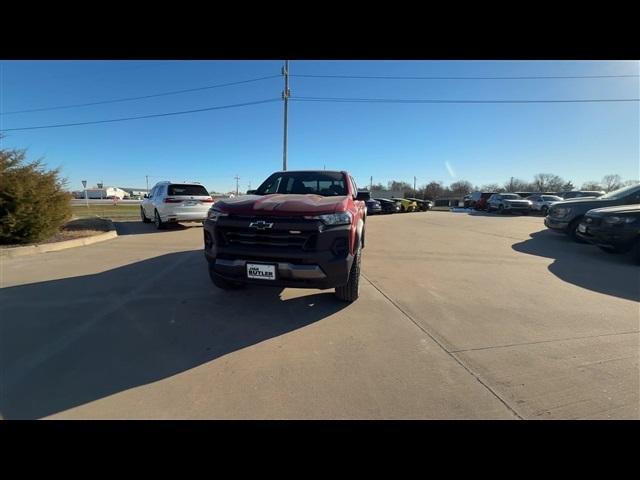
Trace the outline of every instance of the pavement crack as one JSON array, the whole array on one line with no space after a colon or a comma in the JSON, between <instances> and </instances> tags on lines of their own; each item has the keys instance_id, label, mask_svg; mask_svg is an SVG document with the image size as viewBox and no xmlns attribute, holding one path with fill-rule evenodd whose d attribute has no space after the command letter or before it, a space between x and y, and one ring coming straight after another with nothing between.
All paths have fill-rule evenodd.
<instances>
[{"instance_id":1,"label":"pavement crack","mask_svg":"<svg viewBox=\"0 0 640 480\"><path fill-rule=\"evenodd\" d=\"M378 286L365 275L362 272L361 275L385 298L398 310L430 338L450 357L466 371L471 375L501 403L516 417L522 421L523 416L521 415L499 395L496 391L483 381L479 374L476 373L472 370L459 358L452 352L448 350L437 338L415 319L407 312Z\"/></svg>"},{"instance_id":2,"label":"pavement crack","mask_svg":"<svg viewBox=\"0 0 640 480\"><path fill-rule=\"evenodd\" d=\"M473 348L456 350L452 350L451 353L461 353L473 351L478 351L496 349L531 345L575 340L596 338L621 335L638 334L640 331L636 330L635 331L619 332L596 335L564 338L537 341L491 346Z\"/></svg>"}]
</instances>

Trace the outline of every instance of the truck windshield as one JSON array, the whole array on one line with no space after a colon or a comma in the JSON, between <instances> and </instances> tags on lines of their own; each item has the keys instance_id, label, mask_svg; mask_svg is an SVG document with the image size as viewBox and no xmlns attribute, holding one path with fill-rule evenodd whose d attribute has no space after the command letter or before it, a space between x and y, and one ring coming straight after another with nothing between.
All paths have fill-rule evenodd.
<instances>
[{"instance_id":1,"label":"truck windshield","mask_svg":"<svg viewBox=\"0 0 640 480\"><path fill-rule=\"evenodd\" d=\"M280 172L272 175L256 190L256 194L260 195L275 194L312 194L324 196L334 196L347 195L347 190L343 174L339 172L330 172L322 171L320 172Z\"/></svg>"},{"instance_id":2,"label":"truck windshield","mask_svg":"<svg viewBox=\"0 0 640 480\"><path fill-rule=\"evenodd\" d=\"M636 184L636 185L627 186L611 192L601 196L600 199L620 199L628 195L635 193L640 192L640 185Z\"/></svg>"}]
</instances>

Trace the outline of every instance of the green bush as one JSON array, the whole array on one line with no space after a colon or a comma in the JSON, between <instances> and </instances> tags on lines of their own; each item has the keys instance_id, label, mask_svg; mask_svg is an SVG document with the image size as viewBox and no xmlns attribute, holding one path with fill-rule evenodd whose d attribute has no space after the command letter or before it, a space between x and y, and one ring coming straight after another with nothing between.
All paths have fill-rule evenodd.
<instances>
[{"instance_id":1,"label":"green bush","mask_svg":"<svg viewBox=\"0 0 640 480\"><path fill-rule=\"evenodd\" d=\"M32 243L45 240L55 234L71 217L70 194L63 190L65 181L59 178L59 170L46 170L44 164L39 160L27 162L25 150L11 150L0 148L0 244L13 244Z\"/></svg>"}]
</instances>

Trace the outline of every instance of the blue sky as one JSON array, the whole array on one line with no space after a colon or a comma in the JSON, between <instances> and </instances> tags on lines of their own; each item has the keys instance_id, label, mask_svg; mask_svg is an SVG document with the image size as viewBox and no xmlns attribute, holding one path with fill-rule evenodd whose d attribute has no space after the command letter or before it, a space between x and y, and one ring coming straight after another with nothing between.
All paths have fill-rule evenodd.
<instances>
[{"instance_id":1,"label":"blue sky","mask_svg":"<svg viewBox=\"0 0 640 480\"><path fill-rule=\"evenodd\" d=\"M555 173L577 185L613 172L627 179L639 179L640 103L530 104L394 104L291 102L289 109L289 169L321 168L350 170L360 185L397 179L413 183L414 174L419 185L435 180L447 183L465 179L477 185L506 181L511 176L530 181L535 173ZM43 157L49 167L60 167L72 190L81 189L81 179L113 185L144 187L147 174L150 186L159 180L198 180L213 191L235 190L234 175L240 175L240 190L256 185L282 166L282 101L231 109L115 123L37 130L7 132L1 146L27 148L31 158ZM279 74L283 61L0 61L0 112L39 108L152 94ZM340 79L291 77L291 96L430 99L535 99L640 98L640 78L522 80L404 80ZM298 61L290 64L290 74L401 76L513 76L640 75L640 61ZM50 111L1 115L0 129L135 116L278 98L284 84L281 76L258 82L143 100Z\"/></svg>"}]
</instances>

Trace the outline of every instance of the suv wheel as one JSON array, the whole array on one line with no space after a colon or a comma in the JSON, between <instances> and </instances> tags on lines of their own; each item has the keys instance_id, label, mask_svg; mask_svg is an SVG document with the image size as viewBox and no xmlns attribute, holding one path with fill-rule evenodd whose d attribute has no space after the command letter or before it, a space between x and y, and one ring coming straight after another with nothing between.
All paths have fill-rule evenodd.
<instances>
[{"instance_id":1,"label":"suv wheel","mask_svg":"<svg viewBox=\"0 0 640 480\"><path fill-rule=\"evenodd\" d=\"M548 206L545 205L541 207L541 211L542 215L546 217L548 214Z\"/></svg>"},{"instance_id":2,"label":"suv wheel","mask_svg":"<svg viewBox=\"0 0 640 480\"><path fill-rule=\"evenodd\" d=\"M141 219L143 223L149 223L152 221L146 217L145 213L143 208L141 206L140 211Z\"/></svg>"},{"instance_id":3,"label":"suv wheel","mask_svg":"<svg viewBox=\"0 0 640 480\"><path fill-rule=\"evenodd\" d=\"M356 300L359 296L360 262L361 264L361 248L359 247L357 251L351 267L348 283L345 285L335 288L335 294L338 299L351 303Z\"/></svg>"},{"instance_id":4,"label":"suv wheel","mask_svg":"<svg viewBox=\"0 0 640 480\"><path fill-rule=\"evenodd\" d=\"M502 204L501 203L498 207L498 214L504 214L504 208Z\"/></svg>"},{"instance_id":5,"label":"suv wheel","mask_svg":"<svg viewBox=\"0 0 640 480\"><path fill-rule=\"evenodd\" d=\"M217 287L224 290L232 290L242 288L244 284L231 282L225 279L215 272L213 265L213 263L208 263L208 270L210 278L213 284Z\"/></svg>"},{"instance_id":6,"label":"suv wheel","mask_svg":"<svg viewBox=\"0 0 640 480\"><path fill-rule=\"evenodd\" d=\"M162 221L157 210L154 213L154 223L157 229L160 230L165 228L165 224Z\"/></svg>"}]
</instances>

